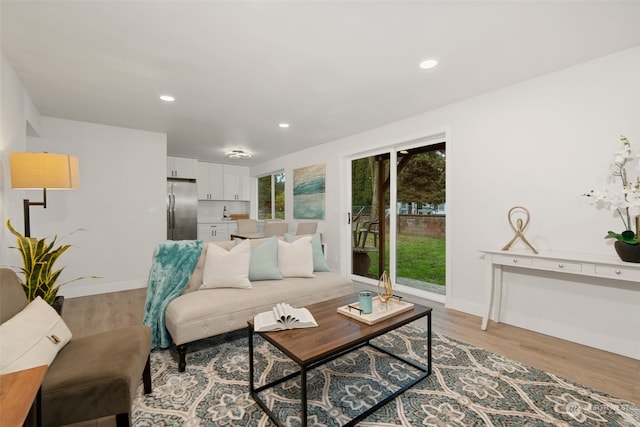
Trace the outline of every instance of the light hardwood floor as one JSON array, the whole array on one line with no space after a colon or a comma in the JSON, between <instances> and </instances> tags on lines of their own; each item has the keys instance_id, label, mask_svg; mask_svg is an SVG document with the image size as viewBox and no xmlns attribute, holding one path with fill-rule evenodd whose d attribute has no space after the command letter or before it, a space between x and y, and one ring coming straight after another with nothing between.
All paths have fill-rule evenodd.
<instances>
[{"instance_id":1,"label":"light hardwood floor","mask_svg":"<svg viewBox=\"0 0 640 427\"><path fill-rule=\"evenodd\" d=\"M640 360L633 359L504 324L490 323L487 331L480 330L481 319L479 317L448 309L442 304L431 301L414 301L433 308L432 325L433 331L494 352L629 401L640 404ZM75 338L103 331L141 323L146 289L133 290L64 300L63 318L71 330ZM73 427L103 427L115 425L115 417L108 417L93 422L76 424Z\"/></svg>"}]
</instances>

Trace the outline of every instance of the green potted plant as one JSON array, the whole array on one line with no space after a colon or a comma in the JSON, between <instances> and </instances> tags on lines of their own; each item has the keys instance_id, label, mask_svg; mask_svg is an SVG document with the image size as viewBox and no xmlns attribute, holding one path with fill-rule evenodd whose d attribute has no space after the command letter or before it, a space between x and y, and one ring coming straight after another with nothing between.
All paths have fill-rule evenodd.
<instances>
[{"instance_id":1,"label":"green potted plant","mask_svg":"<svg viewBox=\"0 0 640 427\"><path fill-rule=\"evenodd\" d=\"M57 235L49 243L46 238L40 239L24 236L12 227L8 219L7 226L11 233L17 237L17 247L13 247L20 252L23 262L22 272L25 279L20 281L29 302L39 296L46 302L53 306L59 313L62 308L63 296L57 296L60 286L79 280L85 277L82 277L60 284L56 283L64 268L55 269L55 264L59 257L72 246L67 244L56 246Z\"/></svg>"},{"instance_id":2,"label":"green potted plant","mask_svg":"<svg viewBox=\"0 0 640 427\"><path fill-rule=\"evenodd\" d=\"M609 230L605 239L616 239L614 246L620 258L624 261L640 263L640 246L639 242L640 222L640 164L639 157L632 152L630 144L626 137L620 136L622 147L615 153L608 184L618 187L615 191L610 188L599 190L593 190L583 195L591 198L596 207L615 211L623 222L624 230L619 233ZM630 171L637 174L634 178L630 176Z\"/></svg>"}]
</instances>

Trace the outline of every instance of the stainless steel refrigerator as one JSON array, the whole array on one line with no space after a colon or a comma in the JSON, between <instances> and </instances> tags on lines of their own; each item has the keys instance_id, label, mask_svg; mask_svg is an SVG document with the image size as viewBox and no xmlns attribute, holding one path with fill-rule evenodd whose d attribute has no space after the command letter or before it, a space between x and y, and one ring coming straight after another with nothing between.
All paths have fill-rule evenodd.
<instances>
[{"instance_id":1,"label":"stainless steel refrigerator","mask_svg":"<svg viewBox=\"0 0 640 427\"><path fill-rule=\"evenodd\" d=\"M197 212L198 206L196 184L195 180L173 179L167 179L167 240L192 240L197 239Z\"/></svg>"}]
</instances>

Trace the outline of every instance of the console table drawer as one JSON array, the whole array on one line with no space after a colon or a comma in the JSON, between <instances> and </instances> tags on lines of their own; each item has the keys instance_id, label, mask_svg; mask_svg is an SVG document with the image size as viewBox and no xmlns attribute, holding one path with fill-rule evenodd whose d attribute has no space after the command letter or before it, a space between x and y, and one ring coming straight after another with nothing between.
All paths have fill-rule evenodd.
<instances>
[{"instance_id":1,"label":"console table drawer","mask_svg":"<svg viewBox=\"0 0 640 427\"><path fill-rule=\"evenodd\" d=\"M616 266L602 265L595 265L595 274L599 276L612 278L622 280L636 281L640 281L640 270L635 269Z\"/></svg>"},{"instance_id":2,"label":"console table drawer","mask_svg":"<svg viewBox=\"0 0 640 427\"><path fill-rule=\"evenodd\" d=\"M521 266L526 267L532 265L532 259L528 257L523 257L515 255L493 255L493 261L495 264Z\"/></svg>"},{"instance_id":3,"label":"console table drawer","mask_svg":"<svg viewBox=\"0 0 640 427\"><path fill-rule=\"evenodd\" d=\"M537 259L533 259L533 267L552 271L578 273L582 272L582 264L574 262L568 262L560 260Z\"/></svg>"},{"instance_id":4,"label":"console table drawer","mask_svg":"<svg viewBox=\"0 0 640 427\"><path fill-rule=\"evenodd\" d=\"M500 319L503 279L503 272L505 268L519 272L533 269L566 275L586 276L601 279L610 279L614 281L628 281L640 283L640 264L628 263L621 263L617 257L611 256L586 256L582 254L543 252L534 254L527 252L513 252L509 253L502 250L481 251L485 254L486 270L485 310L480 328L485 331L490 317L499 323ZM634 289L640 290L640 286L635 286Z\"/></svg>"}]
</instances>

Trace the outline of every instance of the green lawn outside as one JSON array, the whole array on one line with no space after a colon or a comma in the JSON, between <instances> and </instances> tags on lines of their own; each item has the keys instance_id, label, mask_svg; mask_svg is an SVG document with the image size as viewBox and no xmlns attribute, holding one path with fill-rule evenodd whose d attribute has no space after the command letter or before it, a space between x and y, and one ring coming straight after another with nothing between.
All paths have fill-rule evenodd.
<instances>
[{"instance_id":1,"label":"green lawn outside","mask_svg":"<svg viewBox=\"0 0 640 427\"><path fill-rule=\"evenodd\" d=\"M446 285L445 272L446 265L445 260L445 239L418 235L398 234L397 265L397 277L402 277L435 284ZM379 277L382 272L378 272L378 252L371 252L369 255L371 259L371 265L369 272L372 277ZM389 271L388 252L386 258L385 268Z\"/></svg>"}]
</instances>

